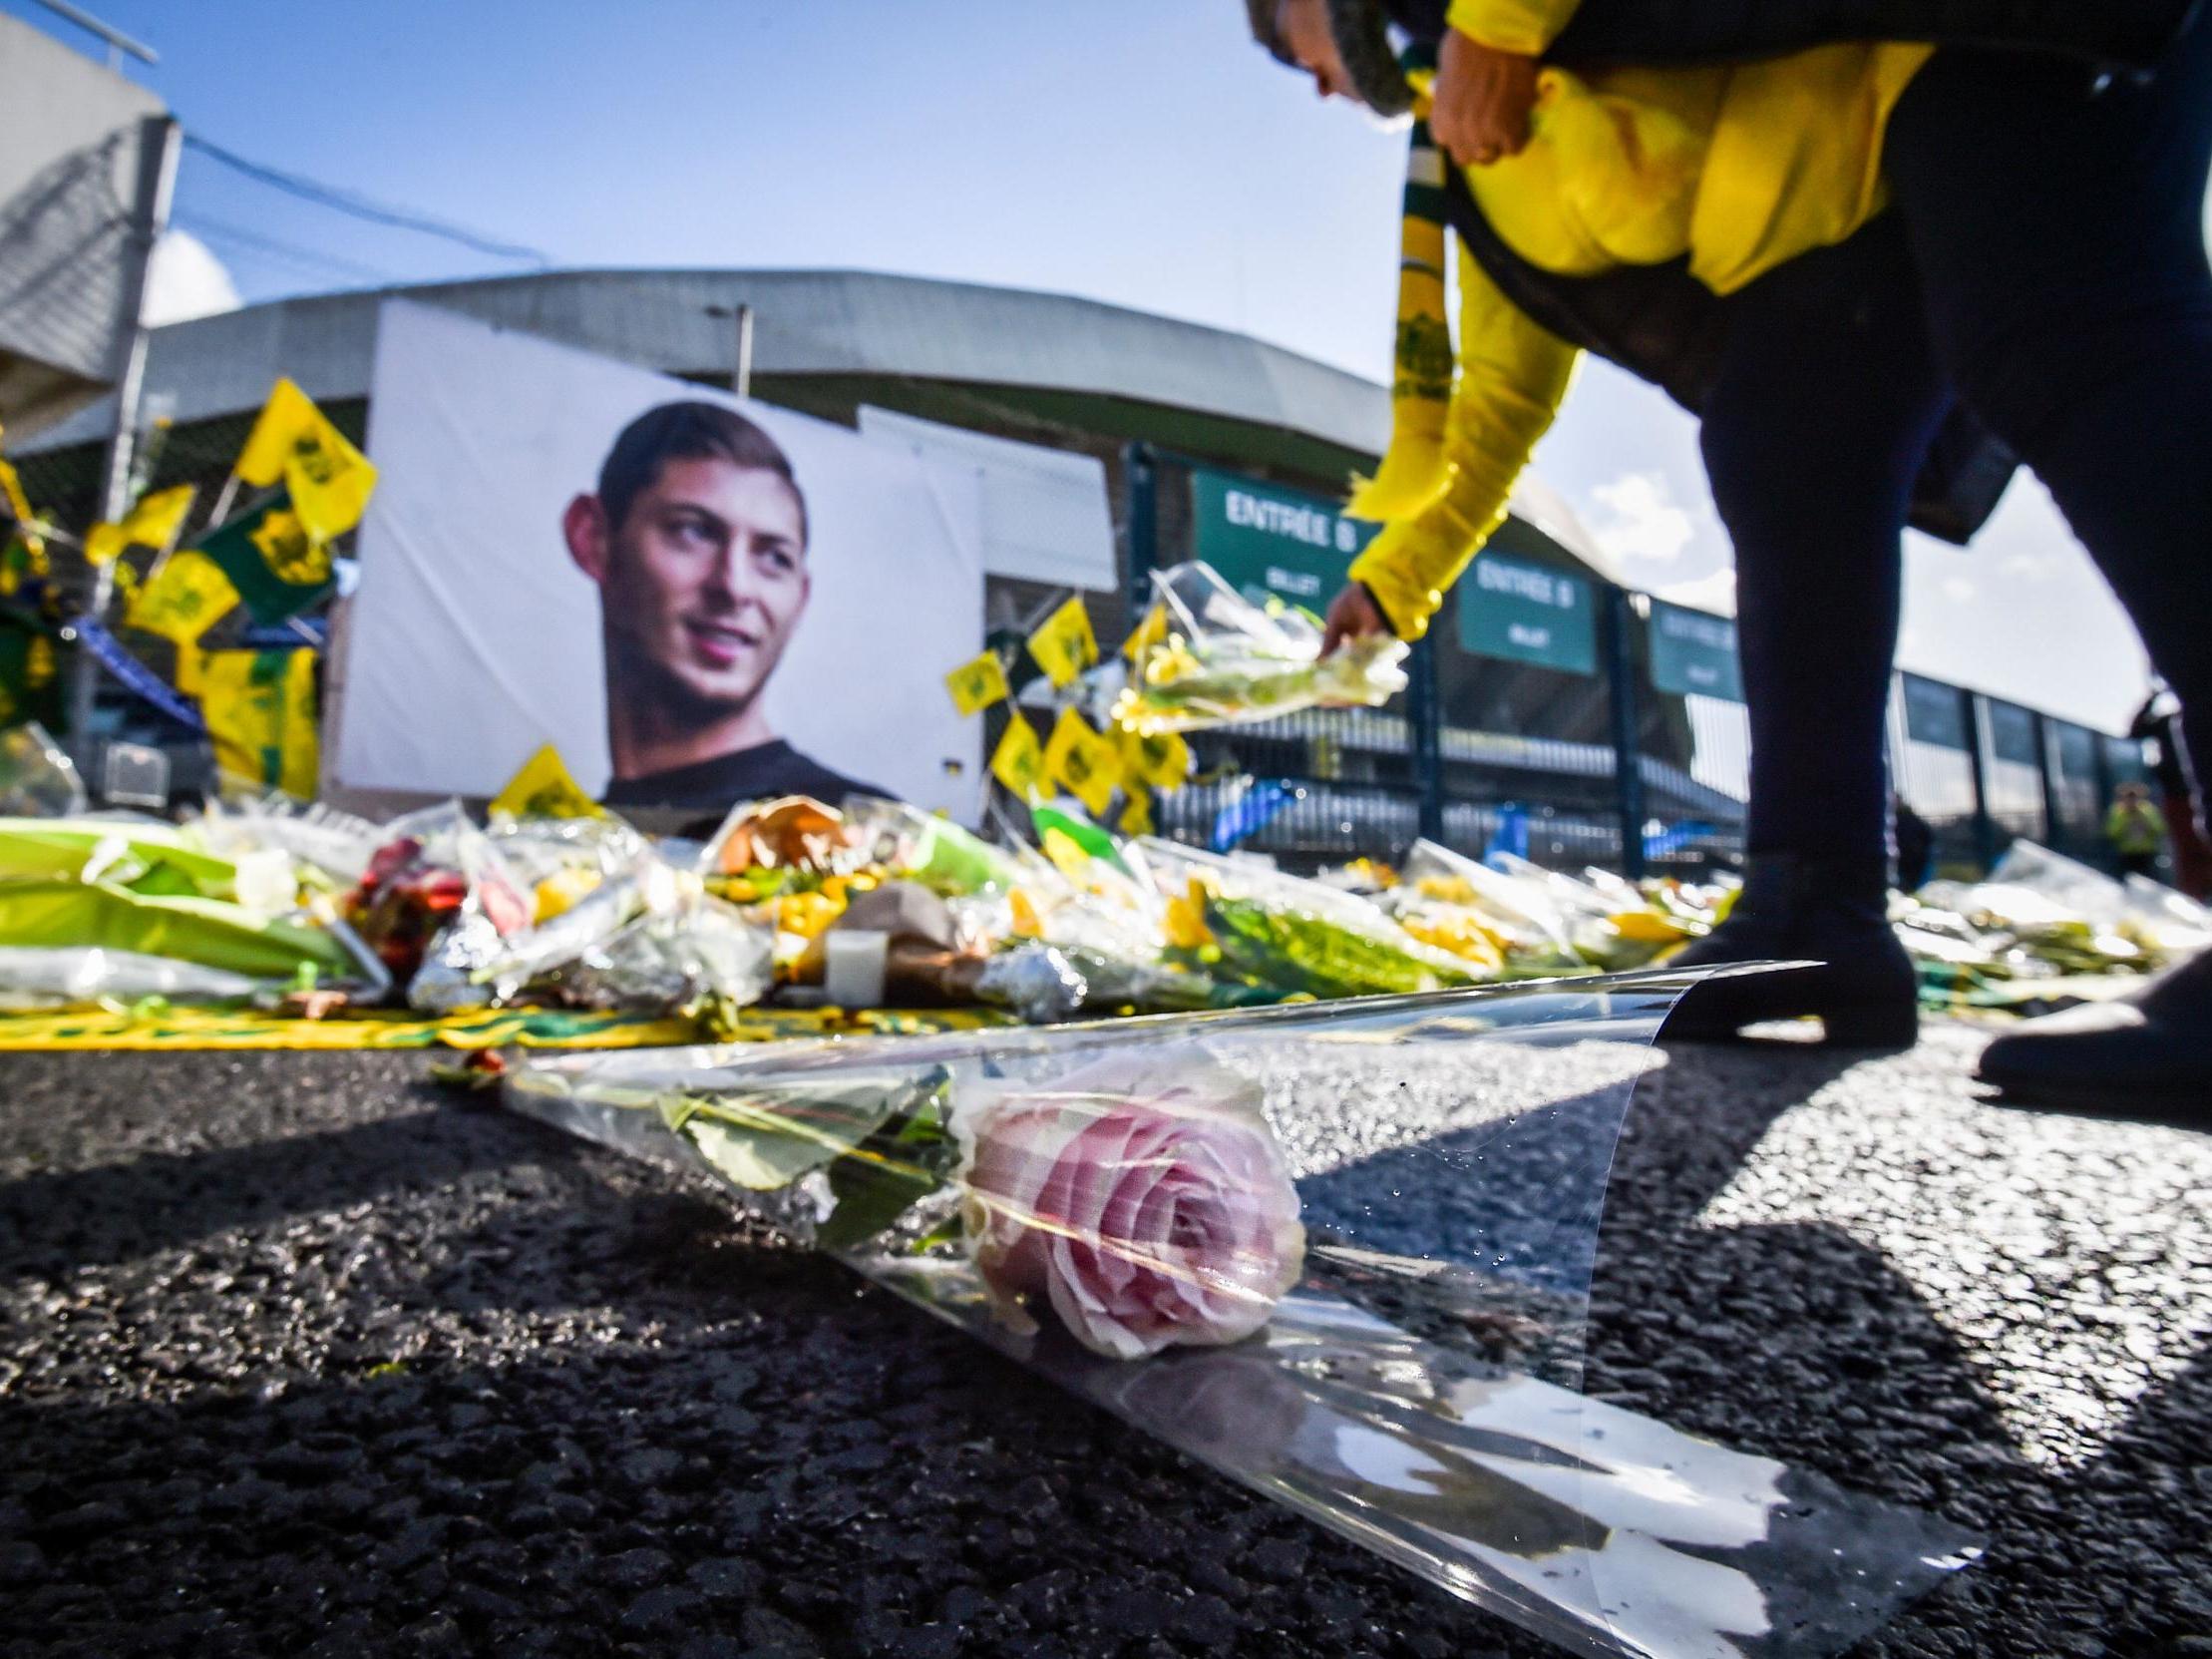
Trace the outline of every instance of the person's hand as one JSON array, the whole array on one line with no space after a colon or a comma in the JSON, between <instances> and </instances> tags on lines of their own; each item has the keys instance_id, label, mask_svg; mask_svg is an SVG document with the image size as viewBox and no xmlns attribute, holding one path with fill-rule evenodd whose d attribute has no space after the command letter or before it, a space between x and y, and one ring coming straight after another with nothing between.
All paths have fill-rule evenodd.
<instances>
[{"instance_id":1,"label":"person's hand","mask_svg":"<svg viewBox=\"0 0 2212 1659\"><path fill-rule=\"evenodd\" d=\"M1532 114L1538 99L1539 60L1493 50L1453 29L1444 38L1431 97L1430 132L1459 167L1486 166L1521 152L1529 142Z\"/></svg>"},{"instance_id":2,"label":"person's hand","mask_svg":"<svg viewBox=\"0 0 2212 1659\"><path fill-rule=\"evenodd\" d=\"M1332 602L1325 616L1321 654L1324 658L1348 640L1389 632L1389 625L1365 586L1355 582L1346 585Z\"/></svg>"}]
</instances>

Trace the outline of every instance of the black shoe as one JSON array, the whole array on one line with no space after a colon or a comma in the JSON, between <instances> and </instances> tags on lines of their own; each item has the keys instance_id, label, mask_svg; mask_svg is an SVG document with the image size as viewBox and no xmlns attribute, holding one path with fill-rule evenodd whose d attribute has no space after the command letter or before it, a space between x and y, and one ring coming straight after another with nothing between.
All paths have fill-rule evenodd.
<instances>
[{"instance_id":1,"label":"black shoe","mask_svg":"<svg viewBox=\"0 0 2212 1659\"><path fill-rule=\"evenodd\" d=\"M1919 1032L1917 973L1887 918L1888 890L1886 861L1765 854L1752 857L1742 892L1726 923L1666 962L1667 967L1699 967L1761 961L1816 963L1820 966L1708 981L1684 996L1662 1030L1661 1037L1696 1041L1731 1040L1748 1024L1818 1016L1830 1044L1898 1049L1913 1046Z\"/></svg>"},{"instance_id":2,"label":"black shoe","mask_svg":"<svg viewBox=\"0 0 2212 1659\"><path fill-rule=\"evenodd\" d=\"M1980 1062L1979 1078L2002 1088L2008 1098L2058 1106L2165 1112L2212 1121L2212 951L2206 951L2163 975L2126 1000L2084 1006L2034 1020L1990 1043Z\"/></svg>"}]
</instances>

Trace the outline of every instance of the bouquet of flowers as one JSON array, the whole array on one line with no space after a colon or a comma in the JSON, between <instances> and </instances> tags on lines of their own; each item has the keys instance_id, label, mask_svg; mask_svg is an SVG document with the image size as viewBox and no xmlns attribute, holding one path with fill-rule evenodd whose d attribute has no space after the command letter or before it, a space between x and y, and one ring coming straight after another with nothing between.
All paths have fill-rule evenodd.
<instances>
[{"instance_id":1,"label":"bouquet of flowers","mask_svg":"<svg viewBox=\"0 0 2212 1659\"><path fill-rule=\"evenodd\" d=\"M1260 1085L1194 1045L1117 1051L1039 1082L958 1078L947 1068L833 1071L588 1091L596 1105L646 1114L612 1127L624 1142L662 1126L756 1210L791 1234L828 1250L951 1256L971 1264L996 1319L1010 1332L1033 1335L1048 1316L1089 1351L1130 1360L1174 1346L1231 1344L1256 1332L1300 1275L1304 1246L1297 1194L1262 1107ZM529 1091L561 1099L563 1072L547 1066L521 1080L524 1109L541 1110Z\"/></svg>"},{"instance_id":2,"label":"bouquet of flowers","mask_svg":"<svg viewBox=\"0 0 2212 1659\"><path fill-rule=\"evenodd\" d=\"M1611 1148L1658 1026L1687 978L1651 976L1064 1029L553 1058L508 1074L508 1104L578 1135L710 1180L739 1205L1089 1402L1444 1587L1583 1652L1626 1656L1759 1652L1775 1659L1820 1659L1973 1556L1966 1533L1579 1396L1581 1336Z\"/></svg>"},{"instance_id":3,"label":"bouquet of flowers","mask_svg":"<svg viewBox=\"0 0 2212 1659\"><path fill-rule=\"evenodd\" d=\"M1157 601L1136 641L1128 683L1111 709L1113 722L1146 736L1277 717L1312 706L1378 706L1406 686L1404 642L1383 635L1354 640L1323 657L1323 625L1316 616L1279 601L1258 605L1233 589L1208 565L1193 562L1154 574Z\"/></svg>"}]
</instances>

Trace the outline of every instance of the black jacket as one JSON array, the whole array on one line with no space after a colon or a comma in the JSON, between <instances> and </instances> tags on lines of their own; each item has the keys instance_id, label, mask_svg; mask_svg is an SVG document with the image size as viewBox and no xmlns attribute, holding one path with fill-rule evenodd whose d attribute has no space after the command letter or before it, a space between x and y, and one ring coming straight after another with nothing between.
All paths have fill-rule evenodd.
<instances>
[{"instance_id":1,"label":"black jacket","mask_svg":"<svg viewBox=\"0 0 2212 1659\"><path fill-rule=\"evenodd\" d=\"M1584 0L1548 57L1563 64L1711 62L1755 58L1851 39L1940 39L1964 43L2029 45L2111 63L2148 64L2160 56L2201 0ZM1447 169L1447 216L1471 257L1513 303L1550 332L1655 384L1692 413L1700 414L1728 335L1728 303L1689 275L1686 258L1657 266L1624 266L1589 277L1560 276L1524 260L1489 226L1458 169ZM1908 514L1913 528L1964 545L1989 520L2018 466L2017 458L1963 404L1953 408L1930 448ZM1434 45L1443 37L1445 0L1384 0L1387 15L1416 43ZM1879 223L1861 234L1895 234Z\"/></svg>"},{"instance_id":2,"label":"black jacket","mask_svg":"<svg viewBox=\"0 0 2212 1659\"><path fill-rule=\"evenodd\" d=\"M2113 69L2147 69L2157 64L2202 0L1583 0L1548 56L1566 66L1630 63L1655 66L1756 59L1844 41L1893 40L2051 53L2081 59ZM1417 41L1441 40L1447 0L1383 0L1387 14Z\"/></svg>"}]
</instances>

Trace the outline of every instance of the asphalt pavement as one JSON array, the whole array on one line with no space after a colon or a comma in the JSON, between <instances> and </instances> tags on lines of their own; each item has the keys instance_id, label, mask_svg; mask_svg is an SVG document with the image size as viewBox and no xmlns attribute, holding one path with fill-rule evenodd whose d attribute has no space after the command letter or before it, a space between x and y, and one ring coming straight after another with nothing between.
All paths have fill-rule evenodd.
<instances>
[{"instance_id":1,"label":"asphalt pavement","mask_svg":"<svg viewBox=\"0 0 2212 1659\"><path fill-rule=\"evenodd\" d=\"M822 1259L782 1246L679 1180L428 1087L429 1057L409 1054L0 1054L0 1653L892 1655L1537 1655L1554 1651L1119 1426ZM1937 1025L1914 1053L1867 1059L1795 1045L1670 1052L1638 1094L1615 1171L1594 1290L1587 1388L1600 1398L1985 1532L1990 1554L1854 1651L1869 1656L2212 1655L2212 1132L1990 1105L1970 1080L1978 1035Z\"/></svg>"}]
</instances>

